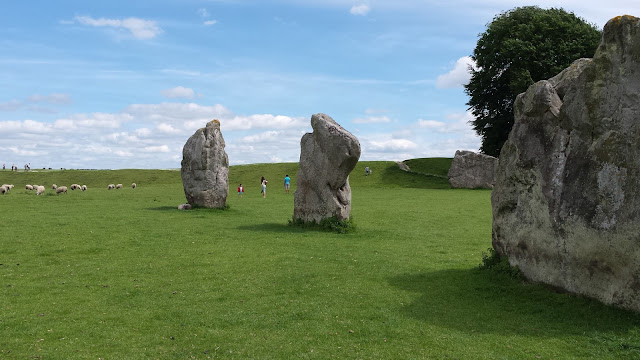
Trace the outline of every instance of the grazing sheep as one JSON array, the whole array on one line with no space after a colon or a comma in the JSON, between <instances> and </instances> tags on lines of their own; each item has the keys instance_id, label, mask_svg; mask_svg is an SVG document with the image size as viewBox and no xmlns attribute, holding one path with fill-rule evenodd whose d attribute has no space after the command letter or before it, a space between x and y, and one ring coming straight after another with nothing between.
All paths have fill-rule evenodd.
<instances>
[{"instance_id":1,"label":"grazing sheep","mask_svg":"<svg viewBox=\"0 0 640 360\"><path fill-rule=\"evenodd\" d=\"M43 186L37 186L36 193L36 195L40 195L40 194L44 193L45 189L45 187Z\"/></svg>"},{"instance_id":2,"label":"grazing sheep","mask_svg":"<svg viewBox=\"0 0 640 360\"><path fill-rule=\"evenodd\" d=\"M15 186L12 184L4 184L0 187L4 187L6 189L6 193L7 192L13 188Z\"/></svg>"},{"instance_id":3,"label":"grazing sheep","mask_svg":"<svg viewBox=\"0 0 640 360\"><path fill-rule=\"evenodd\" d=\"M28 184L25 186L26 191L27 190L33 190L33 186Z\"/></svg>"},{"instance_id":4,"label":"grazing sheep","mask_svg":"<svg viewBox=\"0 0 640 360\"><path fill-rule=\"evenodd\" d=\"M7 188L4 186L0 186L0 192L3 196L4 195L9 191L8 188Z\"/></svg>"},{"instance_id":5,"label":"grazing sheep","mask_svg":"<svg viewBox=\"0 0 640 360\"><path fill-rule=\"evenodd\" d=\"M81 189L83 192L87 190L87 186L86 185L82 185L81 188Z\"/></svg>"},{"instance_id":6,"label":"grazing sheep","mask_svg":"<svg viewBox=\"0 0 640 360\"><path fill-rule=\"evenodd\" d=\"M71 190L81 189L80 185L76 184L72 184L70 187Z\"/></svg>"},{"instance_id":7,"label":"grazing sheep","mask_svg":"<svg viewBox=\"0 0 640 360\"><path fill-rule=\"evenodd\" d=\"M56 194L63 193L67 193L67 187L65 186L58 186L56 190Z\"/></svg>"},{"instance_id":8,"label":"grazing sheep","mask_svg":"<svg viewBox=\"0 0 640 360\"><path fill-rule=\"evenodd\" d=\"M180 204L178 207L179 210L191 210L192 208L191 204L185 203L187 204Z\"/></svg>"},{"instance_id":9,"label":"grazing sheep","mask_svg":"<svg viewBox=\"0 0 640 360\"><path fill-rule=\"evenodd\" d=\"M134 183L131 184L133 185L131 185L133 189L135 189L137 185L136 185L135 181Z\"/></svg>"},{"instance_id":10,"label":"grazing sheep","mask_svg":"<svg viewBox=\"0 0 640 360\"><path fill-rule=\"evenodd\" d=\"M55 184L53 184L52 187L53 190L56 190L57 189L57 185Z\"/></svg>"},{"instance_id":11,"label":"grazing sheep","mask_svg":"<svg viewBox=\"0 0 640 360\"><path fill-rule=\"evenodd\" d=\"M114 187L117 189L122 189L123 187L123 185L122 184L118 184Z\"/></svg>"},{"instance_id":12,"label":"grazing sheep","mask_svg":"<svg viewBox=\"0 0 640 360\"><path fill-rule=\"evenodd\" d=\"M113 184L109 184L108 186L108 190L114 189L115 187L115 185Z\"/></svg>"}]
</instances>

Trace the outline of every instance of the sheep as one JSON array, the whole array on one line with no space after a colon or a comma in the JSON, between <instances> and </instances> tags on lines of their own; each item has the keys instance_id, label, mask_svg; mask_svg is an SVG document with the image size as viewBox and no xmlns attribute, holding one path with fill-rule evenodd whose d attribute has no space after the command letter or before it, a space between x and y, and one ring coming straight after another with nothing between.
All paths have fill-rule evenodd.
<instances>
[{"instance_id":1,"label":"sheep","mask_svg":"<svg viewBox=\"0 0 640 360\"><path fill-rule=\"evenodd\" d=\"M65 193L67 193L67 187L65 186L58 186L56 190L56 194Z\"/></svg>"},{"instance_id":2,"label":"sheep","mask_svg":"<svg viewBox=\"0 0 640 360\"><path fill-rule=\"evenodd\" d=\"M0 186L0 192L3 196L4 195L9 191L8 188L7 188L3 185L4 186Z\"/></svg>"},{"instance_id":3,"label":"sheep","mask_svg":"<svg viewBox=\"0 0 640 360\"><path fill-rule=\"evenodd\" d=\"M133 189L135 189L137 185L136 185L135 181L134 183L131 184L133 185L131 185Z\"/></svg>"},{"instance_id":4,"label":"sheep","mask_svg":"<svg viewBox=\"0 0 640 360\"><path fill-rule=\"evenodd\" d=\"M81 188L80 185L76 184L72 184L70 187L71 191L72 190L80 189Z\"/></svg>"},{"instance_id":5,"label":"sheep","mask_svg":"<svg viewBox=\"0 0 640 360\"><path fill-rule=\"evenodd\" d=\"M40 185L38 185L36 191L36 195L40 195L40 194L44 193L45 189L45 187Z\"/></svg>"},{"instance_id":6,"label":"sheep","mask_svg":"<svg viewBox=\"0 0 640 360\"><path fill-rule=\"evenodd\" d=\"M33 186L28 184L25 186L26 191L27 190L33 190Z\"/></svg>"},{"instance_id":7,"label":"sheep","mask_svg":"<svg viewBox=\"0 0 640 360\"><path fill-rule=\"evenodd\" d=\"M0 187L3 187L7 190L4 192L9 192L9 190L10 190L15 186L12 184L4 184Z\"/></svg>"},{"instance_id":8,"label":"sheep","mask_svg":"<svg viewBox=\"0 0 640 360\"><path fill-rule=\"evenodd\" d=\"M55 184L53 184L52 187L53 190L56 190L57 189L57 185Z\"/></svg>"},{"instance_id":9,"label":"sheep","mask_svg":"<svg viewBox=\"0 0 640 360\"><path fill-rule=\"evenodd\" d=\"M107 189L110 190L115 188L115 185L113 184L109 184Z\"/></svg>"},{"instance_id":10,"label":"sheep","mask_svg":"<svg viewBox=\"0 0 640 360\"><path fill-rule=\"evenodd\" d=\"M83 192L87 190L87 186L86 185L82 185L81 188L81 189Z\"/></svg>"},{"instance_id":11,"label":"sheep","mask_svg":"<svg viewBox=\"0 0 640 360\"><path fill-rule=\"evenodd\" d=\"M123 187L123 185L122 184L118 184L114 187L117 189L122 189Z\"/></svg>"}]
</instances>

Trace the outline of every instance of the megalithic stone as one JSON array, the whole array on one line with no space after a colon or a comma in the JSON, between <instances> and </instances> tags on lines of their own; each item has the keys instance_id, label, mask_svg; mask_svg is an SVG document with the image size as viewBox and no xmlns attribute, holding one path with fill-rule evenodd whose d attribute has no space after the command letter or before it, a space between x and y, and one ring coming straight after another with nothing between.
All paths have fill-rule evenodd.
<instances>
[{"instance_id":1,"label":"megalithic stone","mask_svg":"<svg viewBox=\"0 0 640 360\"><path fill-rule=\"evenodd\" d=\"M640 312L640 94L640 19L630 16L622 16L610 20L604 27L601 41L593 59L580 59L552 79L538 81L517 97L514 105L515 123L500 154L496 184L492 193L493 227L493 246L498 253L507 257L511 265L517 265L528 279L598 299L602 302Z\"/></svg>"},{"instance_id":2,"label":"megalithic stone","mask_svg":"<svg viewBox=\"0 0 640 360\"><path fill-rule=\"evenodd\" d=\"M334 121L330 116L320 113L312 116L311 121L313 132L303 135L301 141L300 168L297 175L297 186L294 195L294 220L301 220L305 222L318 222L328 218L335 217L339 220L349 219L351 209L351 191L348 179L350 173L355 167L359 159L361 151L360 144L357 138Z\"/></svg>"},{"instance_id":3,"label":"megalithic stone","mask_svg":"<svg viewBox=\"0 0 640 360\"><path fill-rule=\"evenodd\" d=\"M220 128L219 120L212 120L203 128L197 130L188 140L183 148L183 158L181 164L181 174L185 195L188 203L197 206L211 208L221 208L225 207L228 194L228 178L229 164L228 157L225 151L225 143Z\"/></svg>"}]
</instances>

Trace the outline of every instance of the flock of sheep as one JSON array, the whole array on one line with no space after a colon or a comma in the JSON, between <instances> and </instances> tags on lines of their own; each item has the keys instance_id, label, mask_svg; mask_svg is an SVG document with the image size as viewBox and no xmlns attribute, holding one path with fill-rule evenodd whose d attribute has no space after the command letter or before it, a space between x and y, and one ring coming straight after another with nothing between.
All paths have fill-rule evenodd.
<instances>
[{"instance_id":1,"label":"flock of sheep","mask_svg":"<svg viewBox=\"0 0 640 360\"><path fill-rule=\"evenodd\" d=\"M44 194L45 188L43 185L35 185L27 184L25 187L26 190L36 190L36 195ZM56 191L56 194L67 193L68 188L65 186L58 186L54 183L51 188ZM0 194L5 195L15 186L12 184L3 184L0 188ZM84 192L88 189L86 185L73 184L69 187L72 191L78 189ZM124 185L120 184L115 185L110 183L107 188L108 190L115 189L122 189ZM136 187L136 183L132 183L132 188L135 189Z\"/></svg>"}]
</instances>

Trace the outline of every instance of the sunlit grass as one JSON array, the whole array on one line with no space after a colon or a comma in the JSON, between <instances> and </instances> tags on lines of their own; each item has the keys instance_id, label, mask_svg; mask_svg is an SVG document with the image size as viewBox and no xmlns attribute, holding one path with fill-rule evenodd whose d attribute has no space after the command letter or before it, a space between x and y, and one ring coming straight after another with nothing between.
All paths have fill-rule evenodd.
<instances>
[{"instance_id":1,"label":"sunlit grass","mask_svg":"<svg viewBox=\"0 0 640 360\"><path fill-rule=\"evenodd\" d=\"M328 358L405 359L428 358L486 359L561 359L588 358L601 359L640 358L640 318L634 314L478 269L482 252L491 245L491 214L488 190L451 190L437 177L402 172L391 162L361 162L351 176L355 233L339 234L287 226L292 214L297 164L261 164L231 167L229 210L176 210L185 201L178 171L143 170L0 173L0 182L17 185L11 193L1 198L0 277L0 358L17 359L39 358L48 359ZM88 192L72 191L65 195L51 195L50 185L87 184ZM23 189L28 182L48 186L44 197ZM258 185L261 175L269 180L267 199L263 199ZM282 184L285 173L292 177L292 193L286 196ZM106 190L109 183L124 183L123 190ZM240 182L247 188L241 199L234 190ZM363 174L367 165L374 169L371 177ZM421 168L429 170L429 159L422 159Z\"/></svg>"}]
</instances>

